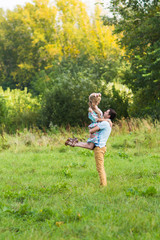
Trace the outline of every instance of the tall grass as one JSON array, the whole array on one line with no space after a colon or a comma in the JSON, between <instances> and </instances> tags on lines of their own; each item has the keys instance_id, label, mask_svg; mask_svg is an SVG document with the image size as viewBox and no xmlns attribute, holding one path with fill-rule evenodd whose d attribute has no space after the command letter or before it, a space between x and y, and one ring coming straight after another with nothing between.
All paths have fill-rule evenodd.
<instances>
[{"instance_id":1,"label":"tall grass","mask_svg":"<svg viewBox=\"0 0 160 240\"><path fill-rule=\"evenodd\" d=\"M132 119L122 119L116 122L116 123L113 128L113 133L114 135L119 134L131 132L142 131L140 132L150 131L159 128L160 123L158 121L154 121L150 118L146 119L134 118L130 118Z\"/></svg>"},{"instance_id":2,"label":"tall grass","mask_svg":"<svg viewBox=\"0 0 160 240\"><path fill-rule=\"evenodd\" d=\"M68 137L76 137L82 141L86 141L89 136L88 128L74 127L66 127L51 126L49 130L43 131L37 128L30 128L30 130L26 129L22 131L17 130L15 134L10 135L4 132L1 136L0 144L1 148L9 148L20 147L31 146L29 147L52 146L57 146L63 144ZM160 130L160 122L154 122L150 119L136 119L124 119L120 120L113 124L113 128L111 133L111 137L121 136L127 134L131 135L132 133L137 134L140 136L147 136L148 133L152 140L157 138L157 136ZM156 143L159 144L159 142Z\"/></svg>"}]
</instances>

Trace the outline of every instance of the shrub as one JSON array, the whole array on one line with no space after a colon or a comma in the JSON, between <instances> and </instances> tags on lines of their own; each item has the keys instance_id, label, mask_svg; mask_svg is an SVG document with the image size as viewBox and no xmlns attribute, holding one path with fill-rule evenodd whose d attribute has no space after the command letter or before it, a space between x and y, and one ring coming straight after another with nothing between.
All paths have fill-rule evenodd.
<instances>
[{"instance_id":1,"label":"shrub","mask_svg":"<svg viewBox=\"0 0 160 240\"><path fill-rule=\"evenodd\" d=\"M30 127L37 124L38 116L39 116L40 104L36 98L32 98L31 94L27 92L27 88L23 91L16 89L11 91L9 88L5 91L1 88L0 89L1 98L0 103L0 108L1 114L0 121L1 125L3 124L5 130L9 132L13 132L17 129L22 129L26 127Z\"/></svg>"},{"instance_id":2,"label":"shrub","mask_svg":"<svg viewBox=\"0 0 160 240\"><path fill-rule=\"evenodd\" d=\"M69 125L73 126L78 125L84 125L89 123L88 116L87 111L88 113L88 96L93 92L97 91L102 93L102 100L99 106L103 111L109 109L107 108L112 108L116 110L119 119L122 117L128 117L128 107L130 103L130 96L126 92L122 92L114 87L114 84L111 89L103 88L99 87L99 90L95 84L85 77L81 78L79 77L70 79L69 76L64 75L63 80L61 77L61 82L57 84L45 93L43 100L42 107L43 124L48 127L51 125Z\"/></svg>"},{"instance_id":3,"label":"shrub","mask_svg":"<svg viewBox=\"0 0 160 240\"><path fill-rule=\"evenodd\" d=\"M6 102L3 96L0 96L0 127L1 125L1 128L4 123L6 119L7 111Z\"/></svg>"},{"instance_id":4,"label":"shrub","mask_svg":"<svg viewBox=\"0 0 160 240\"><path fill-rule=\"evenodd\" d=\"M133 104L130 106L129 111L131 116L134 117L145 118L150 116L153 120L157 119L160 120L160 101L158 98L154 98L150 91L145 91L141 89L135 93L133 100Z\"/></svg>"},{"instance_id":5,"label":"shrub","mask_svg":"<svg viewBox=\"0 0 160 240\"><path fill-rule=\"evenodd\" d=\"M85 75L85 73L79 72L74 76L69 72L60 75L60 76L53 80L52 88L47 90L43 96L42 105L42 113L41 113L43 120L42 125L49 126L52 122L52 125L65 125L65 126L69 124L73 126L76 125L81 125L88 121L87 113L88 109L88 97L91 92L97 91L97 87L90 78Z\"/></svg>"},{"instance_id":6,"label":"shrub","mask_svg":"<svg viewBox=\"0 0 160 240\"><path fill-rule=\"evenodd\" d=\"M112 108L116 110L117 114L117 119L121 119L123 117L127 118L129 115L128 109L129 107L132 103L132 91L125 86L125 85L114 83L110 83L105 86L103 86L102 92L103 94L101 104L102 108L105 110L109 108Z\"/></svg>"}]
</instances>

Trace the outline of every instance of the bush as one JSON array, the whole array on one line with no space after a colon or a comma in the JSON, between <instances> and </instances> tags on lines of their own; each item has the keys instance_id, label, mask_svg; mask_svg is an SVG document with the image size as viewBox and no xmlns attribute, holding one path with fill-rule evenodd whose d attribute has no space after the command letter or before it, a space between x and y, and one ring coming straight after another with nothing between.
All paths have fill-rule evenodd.
<instances>
[{"instance_id":1,"label":"bush","mask_svg":"<svg viewBox=\"0 0 160 240\"><path fill-rule=\"evenodd\" d=\"M109 108L114 108L117 113L117 118L120 119L123 117L127 118L129 115L128 109L129 107L132 103L132 91L123 85L122 84L112 83L107 84L109 85L103 86L102 93L103 93L102 100L100 106L105 110Z\"/></svg>"},{"instance_id":2,"label":"bush","mask_svg":"<svg viewBox=\"0 0 160 240\"><path fill-rule=\"evenodd\" d=\"M6 117L7 111L6 102L3 96L0 96L0 125L2 125L3 124Z\"/></svg>"},{"instance_id":3,"label":"bush","mask_svg":"<svg viewBox=\"0 0 160 240\"><path fill-rule=\"evenodd\" d=\"M7 112L6 102L3 96L0 96L0 131L2 132L4 129L4 124L6 120Z\"/></svg>"},{"instance_id":4,"label":"bush","mask_svg":"<svg viewBox=\"0 0 160 240\"><path fill-rule=\"evenodd\" d=\"M40 104L36 98L32 98L31 94L27 92L27 88L23 91L16 89L11 91L9 88L5 91L4 92L2 88L0 88L1 99L0 100L0 114L1 114L0 118L0 122L1 126L3 124L4 129L8 132L13 132L17 130L15 129L22 129L28 127L28 128L32 126L37 124L37 121L39 116Z\"/></svg>"},{"instance_id":5,"label":"bush","mask_svg":"<svg viewBox=\"0 0 160 240\"><path fill-rule=\"evenodd\" d=\"M102 92L102 100L99 106L103 111L109 109L107 108L112 108L116 110L118 118L124 117L128 117L128 107L130 103L131 98L130 93L128 94L117 89L116 89L114 85L108 90L106 86L102 88L100 84L98 86L85 76L81 72L74 78L69 76L65 74L61 76L58 82L54 81L55 85L52 89L48 90L45 94L42 102L42 112L43 120L42 124L48 127L50 124L55 125L68 125L74 126L79 125L81 126L89 123L88 116L88 96L93 92Z\"/></svg>"},{"instance_id":6,"label":"bush","mask_svg":"<svg viewBox=\"0 0 160 240\"><path fill-rule=\"evenodd\" d=\"M43 119L42 124L48 127L51 123L54 125L65 125L69 124L73 126L76 125L81 125L88 121L87 110L88 112L88 97L90 93L98 89L96 86L91 80L81 73L79 73L74 77L69 74L63 74L58 78L54 82L54 86L50 90L48 89L45 93L42 102L42 112L41 114Z\"/></svg>"},{"instance_id":7,"label":"bush","mask_svg":"<svg viewBox=\"0 0 160 240\"><path fill-rule=\"evenodd\" d=\"M160 100L152 97L154 96L150 94L150 89L149 91L143 90L145 89L141 89L135 93L133 100L133 104L130 106L129 110L130 114L132 117L136 117L143 118L150 117L154 120L158 119L159 121L160 119Z\"/></svg>"}]
</instances>

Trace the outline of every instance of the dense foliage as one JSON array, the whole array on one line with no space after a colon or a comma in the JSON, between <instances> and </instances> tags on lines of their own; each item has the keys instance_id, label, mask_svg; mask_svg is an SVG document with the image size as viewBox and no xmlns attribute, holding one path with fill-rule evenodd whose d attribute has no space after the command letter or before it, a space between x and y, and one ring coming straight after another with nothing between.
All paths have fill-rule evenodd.
<instances>
[{"instance_id":1,"label":"dense foliage","mask_svg":"<svg viewBox=\"0 0 160 240\"><path fill-rule=\"evenodd\" d=\"M120 57L124 51L120 49L116 41L116 36L113 35L114 26L104 26L100 18L101 12L99 7L97 6L93 17L89 17L85 6L81 1L71 0L66 2L62 0L57 0L53 6L48 0L39 1L35 0L31 3L27 3L24 7L17 6L13 11L1 12L0 16L1 25L0 29L1 33L0 50L0 82L4 90L9 86L11 89L18 88L22 90L26 87L35 96L39 95L42 96L42 110L40 113L40 118L39 125L49 126L50 124L59 125L63 124L82 125L87 122L88 97L91 92L102 92L103 97L102 110L104 110L112 105L117 105L112 102L113 97L109 96L110 92L106 91L107 83L111 82L117 79L117 70L121 66ZM119 107L118 113L119 117L128 115L127 108L124 113ZM122 100L119 105L125 105L121 107L126 109L126 103Z\"/></svg>"},{"instance_id":2,"label":"dense foliage","mask_svg":"<svg viewBox=\"0 0 160 240\"><path fill-rule=\"evenodd\" d=\"M116 37L112 35L113 26L104 26L100 18L100 11L98 7L92 20L90 19L87 13L85 5L80 1L74 0L65 2L64 0L57 0L55 6L51 5L48 0L34 0L33 3L27 3L23 8L19 6L13 11L9 11L6 13L0 12L0 30L1 34L0 47L0 83L3 87L18 88L22 89L25 87L32 89L34 84L34 80L40 75L41 77L41 71L45 71L47 76L49 72L54 71L53 63L56 63L63 71L61 62L66 61L69 68L73 61L81 61L81 65L83 66L83 62L90 61L93 66L89 66L93 68L99 63L98 67L102 65L104 60L108 61L108 67L113 67L113 62L116 62L116 58L118 58L120 50L118 46L115 42ZM42 79L46 81L50 79Z\"/></svg>"},{"instance_id":3,"label":"dense foliage","mask_svg":"<svg viewBox=\"0 0 160 240\"><path fill-rule=\"evenodd\" d=\"M134 103L131 109L131 114L135 116L144 116L148 114L155 118L160 118L160 50L160 6L159 1L142 0L124 1L111 0L111 5L112 3L111 9L113 14L112 23L114 22L115 26L115 33L123 33L122 37L119 42L121 47L125 47L126 51L126 56L125 61L128 61L130 65L125 73L125 77L123 82L129 86L134 93Z\"/></svg>"},{"instance_id":4,"label":"dense foliage","mask_svg":"<svg viewBox=\"0 0 160 240\"><path fill-rule=\"evenodd\" d=\"M33 0L33 3L26 3L24 7L18 6L12 11L6 11L0 10L0 84L4 90L8 89L18 89L23 91L26 87L31 94L30 101L33 97L42 99L35 109L35 116L39 114L38 121L34 119L25 118L25 124L20 119L15 121L12 113L13 120L8 121L8 99L4 98L2 94L0 100L0 111L1 115L0 120L1 126L12 126L12 122L16 122L15 129L22 125L26 126L28 121L28 126L35 124L38 126L63 125L81 125L88 124L87 112L88 106L88 97L91 92L102 92L102 100L100 107L103 111L107 108L112 107L118 112L118 118L134 116L143 117L149 115L155 119L160 118L160 74L159 70L160 48L160 32L159 28L160 18L160 7L157 1L138 0L130 1L111 0L111 6L112 16L110 19L108 16L101 18L102 12L98 5L95 6L95 11L92 17L88 15L85 4L78 0L57 0L52 3L48 0ZM132 90L133 94L129 90L123 91L123 86L116 87L120 83ZM20 109L20 106L15 105L15 109Z\"/></svg>"},{"instance_id":5,"label":"dense foliage","mask_svg":"<svg viewBox=\"0 0 160 240\"><path fill-rule=\"evenodd\" d=\"M16 89L11 91L9 88L5 91L4 92L2 88L0 88L0 125L1 129L0 127L1 134L3 131L12 132L16 130L16 129L20 129L32 127L37 125L39 118L38 120L40 108L40 104L36 98L32 98L30 93L27 93L27 88L23 91Z\"/></svg>"}]
</instances>

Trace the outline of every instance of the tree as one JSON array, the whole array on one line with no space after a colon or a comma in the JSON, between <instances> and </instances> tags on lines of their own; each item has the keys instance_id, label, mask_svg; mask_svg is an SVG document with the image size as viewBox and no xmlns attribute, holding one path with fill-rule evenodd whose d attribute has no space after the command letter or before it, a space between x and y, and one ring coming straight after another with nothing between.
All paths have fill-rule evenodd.
<instances>
[{"instance_id":1,"label":"tree","mask_svg":"<svg viewBox=\"0 0 160 240\"><path fill-rule=\"evenodd\" d=\"M24 7L18 6L12 11L8 11L5 13L0 13L0 30L1 34L0 45L1 60L0 71L0 83L5 89L6 87L24 89L26 86L30 91L34 84L34 80L38 78L38 75L42 76L41 71L45 72L46 76L52 70L55 63L59 65L67 59L73 59L83 65L83 63L88 61L92 62L94 67L98 73L97 78L103 75L107 82L110 81L110 74L104 74L108 69L114 69L118 62L117 60L122 53L115 42L116 36L112 35L114 27L112 26L104 26L100 18L100 11L97 6L93 19L90 18L87 13L85 4L77 0L71 0L67 1L61 0L56 0L55 5L50 4L49 0L33 0L33 3L27 3ZM105 68L107 64L109 68ZM110 70L112 71L115 75L115 71Z\"/></svg>"},{"instance_id":2,"label":"tree","mask_svg":"<svg viewBox=\"0 0 160 240\"><path fill-rule=\"evenodd\" d=\"M111 0L111 10L113 14L113 18L115 25L115 33L118 34L123 33L122 37L119 41L120 47L125 47L126 53L125 60L130 62L131 66L130 71L126 72L126 77L124 82L132 89L135 95L134 98L135 99L134 103L136 108L136 115L144 116L148 114L153 116L155 118L160 118L160 97L160 70L159 66L160 62L160 18L160 6L158 1L144 0L121 1L117 0ZM158 110L156 115L151 113L154 108ZM136 101L137 96L140 101ZM135 116L135 110L134 113Z\"/></svg>"},{"instance_id":3,"label":"tree","mask_svg":"<svg viewBox=\"0 0 160 240\"><path fill-rule=\"evenodd\" d=\"M117 73L118 69L121 65L120 58L124 51L120 49L116 41L116 36L112 34L115 26L104 26L100 16L101 11L98 5L92 18L89 17L86 10L86 5L79 0L58 0L54 1L54 5L50 4L49 0L33 0L33 3L27 3L24 7L18 6L12 11L6 13L2 13L0 29L3 37L0 41L1 62L0 73L0 82L3 88L19 88L23 90L25 87L35 95L43 95L43 108L47 126L50 121L60 124L65 123L67 118L70 124L78 123L81 124L85 122L87 118L86 112L88 107L88 95L92 92L100 91L105 89L107 83L113 81L117 78ZM117 98L117 103L119 100L119 93L115 91Z\"/></svg>"},{"instance_id":4,"label":"tree","mask_svg":"<svg viewBox=\"0 0 160 240\"><path fill-rule=\"evenodd\" d=\"M49 0L34 0L33 4L27 3L24 8L17 6L13 11L9 11L5 14L1 15L1 26L0 30L3 34L0 43L1 60L0 77L1 85L5 88L7 87L24 89L24 87L30 88L30 83L35 74L43 69L47 68L51 65L53 58L58 52L58 47L57 34L55 26L55 20L57 12L55 7L49 5Z\"/></svg>"}]
</instances>

